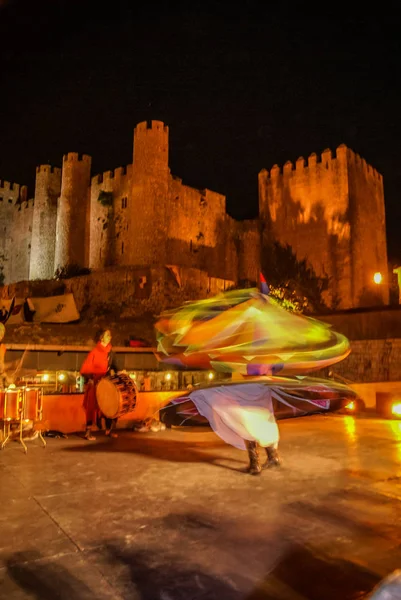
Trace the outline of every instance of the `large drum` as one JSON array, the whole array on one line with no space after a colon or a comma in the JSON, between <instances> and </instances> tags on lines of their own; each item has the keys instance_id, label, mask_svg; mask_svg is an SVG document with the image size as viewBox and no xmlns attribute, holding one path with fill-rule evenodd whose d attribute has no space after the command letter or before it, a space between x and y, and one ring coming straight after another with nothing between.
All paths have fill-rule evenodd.
<instances>
[{"instance_id":1,"label":"large drum","mask_svg":"<svg viewBox=\"0 0 401 600\"><path fill-rule=\"evenodd\" d=\"M117 418L134 410L137 402L137 387L133 380L128 376L124 374L117 374L119 375L104 377L97 385L96 394L98 405L102 413L108 418Z\"/></svg>"},{"instance_id":2,"label":"large drum","mask_svg":"<svg viewBox=\"0 0 401 600\"><path fill-rule=\"evenodd\" d=\"M4 420L5 401L5 390L0 390L0 421Z\"/></svg>"},{"instance_id":3,"label":"large drum","mask_svg":"<svg viewBox=\"0 0 401 600\"><path fill-rule=\"evenodd\" d=\"M23 419L28 420L37 421L41 407L41 390L38 388L28 388L24 390L23 413Z\"/></svg>"},{"instance_id":4,"label":"large drum","mask_svg":"<svg viewBox=\"0 0 401 600\"><path fill-rule=\"evenodd\" d=\"M22 409L22 390L18 389L8 389L0 392L0 420L20 420L20 413Z\"/></svg>"}]
</instances>

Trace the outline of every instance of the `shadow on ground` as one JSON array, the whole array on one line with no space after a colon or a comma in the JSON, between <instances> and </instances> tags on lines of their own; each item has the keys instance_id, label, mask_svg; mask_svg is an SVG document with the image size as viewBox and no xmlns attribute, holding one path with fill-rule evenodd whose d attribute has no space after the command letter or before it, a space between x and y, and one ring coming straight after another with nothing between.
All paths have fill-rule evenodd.
<instances>
[{"instance_id":1,"label":"shadow on ground","mask_svg":"<svg viewBox=\"0 0 401 600\"><path fill-rule=\"evenodd\" d=\"M247 596L245 600L279 600L286 598L304 598L310 600L358 600L364 598L379 581L379 577L371 572L352 562L320 555L318 551L310 547L299 545L294 545L279 563L254 590L251 594ZM280 585L287 590L280 595L274 590Z\"/></svg>"},{"instance_id":2,"label":"shadow on ground","mask_svg":"<svg viewBox=\"0 0 401 600\"><path fill-rule=\"evenodd\" d=\"M122 597L129 597L133 600L297 600L303 598L309 600L356 600L364 598L379 581L377 576L353 563L342 560L331 560L318 554L316 550L301 545L293 546L257 586L249 594L250 583L246 579L246 565L243 574L236 573L223 577L204 572L191 563L191 554L188 555L188 562L160 551L121 548L118 542L105 547L110 572L115 565L126 567L129 574ZM28 593L30 597L42 600L86 600L104 597L60 564L43 560L40 553L17 553L8 560L7 573L20 589ZM116 594L108 597L120 597L119 581L117 580Z\"/></svg>"},{"instance_id":3,"label":"shadow on ground","mask_svg":"<svg viewBox=\"0 0 401 600\"><path fill-rule=\"evenodd\" d=\"M128 453L139 454L154 459L171 462L186 463L210 463L230 470L239 471L244 471L248 464L246 452L242 452L243 460L239 458L238 463L242 464L242 468L235 468L223 463L225 459L223 453L216 452L216 448L224 448L221 443L176 441L169 439L158 439L155 437L149 438L132 436L128 438L121 437L116 440L104 440L83 444L63 448L63 452L94 453ZM230 462L236 462L235 459L230 457Z\"/></svg>"},{"instance_id":4,"label":"shadow on ground","mask_svg":"<svg viewBox=\"0 0 401 600\"><path fill-rule=\"evenodd\" d=\"M29 597L39 600L53 600L56 598L60 600L88 600L95 597L91 589L83 582L75 577L74 574L58 563L46 561L42 561L43 557L39 552L35 551L17 553L11 556L7 562L7 571L9 576L17 585L21 589L29 593Z\"/></svg>"}]
</instances>

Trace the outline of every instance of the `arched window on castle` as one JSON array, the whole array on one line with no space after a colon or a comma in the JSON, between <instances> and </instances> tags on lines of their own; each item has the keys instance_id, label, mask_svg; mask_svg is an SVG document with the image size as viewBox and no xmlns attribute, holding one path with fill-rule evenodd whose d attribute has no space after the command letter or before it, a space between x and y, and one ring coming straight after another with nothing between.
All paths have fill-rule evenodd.
<instances>
[{"instance_id":1,"label":"arched window on castle","mask_svg":"<svg viewBox=\"0 0 401 600\"><path fill-rule=\"evenodd\" d=\"M121 254L125 253L124 252L124 242L122 242L121 249Z\"/></svg>"},{"instance_id":2,"label":"arched window on castle","mask_svg":"<svg viewBox=\"0 0 401 600\"><path fill-rule=\"evenodd\" d=\"M122 206L123 210L125 208L127 208L127 197L123 197L122 200Z\"/></svg>"}]
</instances>

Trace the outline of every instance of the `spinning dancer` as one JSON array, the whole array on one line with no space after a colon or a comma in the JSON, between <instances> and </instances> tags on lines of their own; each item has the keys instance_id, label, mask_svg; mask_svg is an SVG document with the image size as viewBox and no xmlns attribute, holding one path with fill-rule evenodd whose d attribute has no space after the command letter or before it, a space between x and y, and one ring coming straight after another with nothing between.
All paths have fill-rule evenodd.
<instances>
[{"instance_id":1,"label":"spinning dancer","mask_svg":"<svg viewBox=\"0 0 401 600\"><path fill-rule=\"evenodd\" d=\"M106 329L98 332L97 337L98 341L94 349L90 351L81 368L80 373L84 376L86 381L83 405L86 415L86 428L85 439L92 441L96 439L91 433L91 429L94 421L101 427L101 420L102 416L99 409L96 397L96 389L98 382L110 372L113 371L117 372L117 367L111 345L111 334L110 330ZM110 419L105 417L106 427L106 436L117 437L117 433L111 430L116 426L117 419Z\"/></svg>"},{"instance_id":2,"label":"spinning dancer","mask_svg":"<svg viewBox=\"0 0 401 600\"><path fill-rule=\"evenodd\" d=\"M183 399L189 399L195 404L197 413L206 418L215 432L226 442L238 448L248 450L250 461L248 472L255 475L260 473L262 468L259 462L258 446L266 447L267 461L263 467L278 466L280 462L277 451L279 435L273 411L271 387L262 384L261 375L270 375L269 380L276 379L272 373L288 374L305 373L333 364L345 358L350 352L349 342L345 337L331 330L329 325L313 319L290 313L280 307L276 301L254 288L223 293L212 299L186 303L180 308L163 313L155 325L158 344L156 356L163 362L182 368L214 369L219 372L240 374L245 377L259 376L257 380L242 383L212 386L190 392ZM180 402L182 398L176 398L173 403Z\"/></svg>"}]
</instances>

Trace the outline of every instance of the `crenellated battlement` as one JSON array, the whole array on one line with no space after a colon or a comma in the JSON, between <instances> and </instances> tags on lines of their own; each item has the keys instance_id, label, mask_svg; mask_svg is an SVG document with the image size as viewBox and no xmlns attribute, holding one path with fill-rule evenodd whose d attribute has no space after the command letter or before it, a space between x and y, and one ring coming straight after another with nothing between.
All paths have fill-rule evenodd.
<instances>
[{"instance_id":1,"label":"crenellated battlement","mask_svg":"<svg viewBox=\"0 0 401 600\"><path fill-rule=\"evenodd\" d=\"M135 127L134 132L134 133L145 132L164 131L162 132L168 133L169 128L161 121L151 120L153 121L145 121L140 123Z\"/></svg>"},{"instance_id":2,"label":"crenellated battlement","mask_svg":"<svg viewBox=\"0 0 401 600\"><path fill-rule=\"evenodd\" d=\"M103 183L112 179L120 179L128 175L130 170L131 165L126 165L128 166L123 166L115 168L114 171L110 170L104 172L96 175L91 178L91 185L98 185Z\"/></svg>"},{"instance_id":3,"label":"crenellated battlement","mask_svg":"<svg viewBox=\"0 0 401 600\"><path fill-rule=\"evenodd\" d=\"M27 199L21 200L18 204L18 211L24 210L27 209L33 209L34 207L35 201L34 203L34 198L29 198L31 199Z\"/></svg>"},{"instance_id":4,"label":"crenellated battlement","mask_svg":"<svg viewBox=\"0 0 401 600\"><path fill-rule=\"evenodd\" d=\"M0 180L0 189L4 190L5 191L9 191L18 192L20 188L20 185L16 183L7 181L5 180Z\"/></svg>"},{"instance_id":5,"label":"crenellated battlement","mask_svg":"<svg viewBox=\"0 0 401 600\"><path fill-rule=\"evenodd\" d=\"M64 155L63 158L63 162L82 162L91 163L91 156L84 154L80 154L75 152L71 152L69 153Z\"/></svg>"},{"instance_id":6,"label":"crenellated battlement","mask_svg":"<svg viewBox=\"0 0 401 600\"><path fill-rule=\"evenodd\" d=\"M260 170L260 174L268 178L273 179L280 176L289 177L305 172L310 172L315 169L322 169L330 170L341 161L342 164L351 163L364 170L368 174L378 179L382 179L382 176L370 165L362 158L351 150L344 143L336 148L334 157L332 150L328 148L323 151L319 156L315 153L311 153L306 160L302 156L297 159L295 163L287 161L282 168L276 164L269 171L265 169Z\"/></svg>"},{"instance_id":7,"label":"crenellated battlement","mask_svg":"<svg viewBox=\"0 0 401 600\"><path fill-rule=\"evenodd\" d=\"M55 174L61 176L61 168L52 166L47 164L43 164L45 165L40 165L36 167L36 172L37 174L42 173L46 173Z\"/></svg>"},{"instance_id":8,"label":"crenellated battlement","mask_svg":"<svg viewBox=\"0 0 401 600\"><path fill-rule=\"evenodd\" d=\"M23 185L25 186L21 186L19 196L20 202L24 202L28 201L28 190L27 186Z\"/></svg>"},{"instance_id":9,"label":"crenellated battlement","mask_svg":"<svg viewBox=\"0 0 401 600\"><path fill-rule=\"evenodd\" d=\"M28 193L28 189L26 185L21 186L16 183L11 183L4 180L0 180L0 200L4 202L5 201L9 204L16 205L27 200Z\"/></svg>"},{"instance_id":10,"label":"crenellated battlement","mask_svg":"<svg viewBox=\"0 0 401 600\"><path fill-rule=\"evenodd\" d=\"M367 173L381 181L383 177L376 169L366 162L367 161L358 154L354 152L350 149L348 149L348 154L349 162L359 168L363 170Z\"/></svg>"},{"instance_id":11,"label":"crenellated battlement","mask_svg":"<svg viewBox=\"0 0 401 600\"><path fill-rule=\"evenodd\" d=\"M122 178L129 174L129 167L132 165L128 165L126 166L122 166L115 169L114 170L114 177L115 179Z\"/></svg>"}]
</instances>

